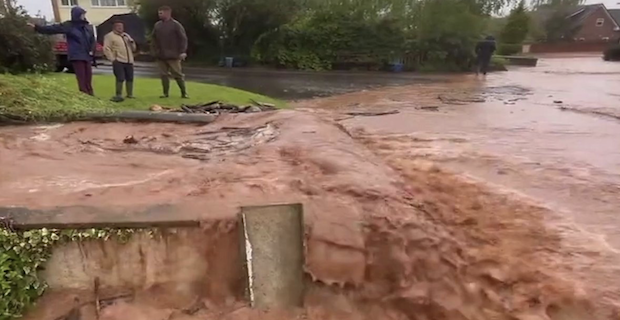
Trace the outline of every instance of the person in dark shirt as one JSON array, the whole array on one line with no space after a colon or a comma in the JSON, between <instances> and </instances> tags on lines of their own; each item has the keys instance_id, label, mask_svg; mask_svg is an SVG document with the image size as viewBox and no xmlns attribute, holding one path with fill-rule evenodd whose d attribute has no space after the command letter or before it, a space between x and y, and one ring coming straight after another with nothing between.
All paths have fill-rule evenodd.
<instances>
[{"instance_id":1,"label":"person in dark shirt","mask_svg":"<svg viewBox=\"0 0 620 320\"><path fill-rule=\"evenodd\" d=\"M160 71L163 90L163 94L162 98L168 98L169 94L170 83L169 79L171 75L176 81L180 89L183 98L188 98L184 77L182 70L181 63L187 56L188 39L184 27L176 20L172 18L172 11L170 7L164 6L158 9L158 13L160 20L154 25L152 37L152 54L157 60Z\"/></svg>"},{"instance_id":2,"label":"person in dark shirt","mask_svg":"<svg viewBox=\"0 0 620 320\"><path fill-rule=\"evenodd\" d=\"M477 63L476 70L476 74L482 73L486 76L491 60L491 58L496 49L496 44L494 36L487 36L485 39L477 43L476 47Z\"/></svg>"},{"instance_id":3,"label":"person in dark shirt","mask_svg":"<svg viewBox=\"0 0 620 320\"><path fill-rule=\"evenodd\" d=\"M40 26L28 23L36 32L43 34L65 34L68 48L68 58L74 69L78 85L80 91L90 95L94 95L92 84L92 71L93 55L96 48L96 43L94 33L85 17L86 11L80 7L76 6L71 9L71 20L63 23L46 26Z\"/></svg>"}]
</instances>

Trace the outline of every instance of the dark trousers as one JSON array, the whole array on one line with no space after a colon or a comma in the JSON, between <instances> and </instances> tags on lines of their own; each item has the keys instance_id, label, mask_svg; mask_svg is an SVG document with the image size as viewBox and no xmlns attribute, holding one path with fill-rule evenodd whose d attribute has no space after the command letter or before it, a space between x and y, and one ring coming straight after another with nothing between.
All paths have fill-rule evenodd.
<instances>
[{"instance_id":1,"label":"dark trousers","mask_svg":"<svg viewBox=\"0 0 620 320\"><path fill-rule=\"evenodd\" d=\"M487 74L490 64L491 58L490 56L480 55L477 58L477 71L483 73L483 74Z\"/></svg>"},{"instance_id":2,"label":"dark trousers","mask_svg":"<svg viewBox=\"0 0 620 320\"><path fill-rule=\"evenodd\" d=\"M117 82L122 82L126 81L129 82L133 82L134 78L134 68L133 64L129 63L124 63L116 61L112 62L113 68L113 73L115 77Z\"/></svg>"},{"instance_id":3,"label":"dark trousers","mask_svg":"<svg viewBox=\"0 0 620 320\"><path fill-rule=\"evenodd\" d=\"M91 62L87 61L72 61L73 68L75 73L78 84L79 90L82 92L90 95L94 95L92 84L92 66Z\"/></svg>"}]
</instances>

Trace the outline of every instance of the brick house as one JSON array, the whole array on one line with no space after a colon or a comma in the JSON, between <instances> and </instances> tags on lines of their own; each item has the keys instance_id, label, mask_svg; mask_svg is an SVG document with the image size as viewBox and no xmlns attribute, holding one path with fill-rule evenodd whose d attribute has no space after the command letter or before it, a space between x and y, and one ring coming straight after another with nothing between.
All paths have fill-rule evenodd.
<instances>
[{"instance_id":1,"label":"brick house","mask_svg":"<svg viewBox=\"0 0 620 320\"><path fill-rule=\"evenodd\" d=\"M616 41L620 36L620 28L619 21L615 19L620 17L620 10L608 10L604 4L594 4L579 7L576 11L567 17L571 22L571 28L575 31L573 40L578 41L594 42L609 41Z\"/></svg>"}]
</instances>

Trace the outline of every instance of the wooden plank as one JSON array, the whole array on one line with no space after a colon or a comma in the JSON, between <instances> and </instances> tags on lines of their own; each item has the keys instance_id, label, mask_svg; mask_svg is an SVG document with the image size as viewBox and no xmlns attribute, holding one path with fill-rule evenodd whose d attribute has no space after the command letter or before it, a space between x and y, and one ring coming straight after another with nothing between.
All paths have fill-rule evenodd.
<instances>
[{"instance_id":1,"label":"wooden plank","mask_svg":"<svg viewBox=\"0 0 620 320\"><path fill-rule=\"evenodd\" d=\"M304 291L303 273L304 257L303 234L303 209L301 204L280 205L251 207L243 207L241 211L241 224L243 228L244 241L242 241L242 250L246 257L246 265L249 299L252 306L263 309L276 307L285 308L299 307L303 305Z\"/></svg>"}]
</instances>

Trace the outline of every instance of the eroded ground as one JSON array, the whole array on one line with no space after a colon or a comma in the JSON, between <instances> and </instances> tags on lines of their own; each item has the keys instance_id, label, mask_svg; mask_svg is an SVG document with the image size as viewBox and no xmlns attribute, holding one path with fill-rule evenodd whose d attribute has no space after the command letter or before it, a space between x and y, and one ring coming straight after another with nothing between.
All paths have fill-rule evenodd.
<instances>
[{"instance_id":1,"label":"eroded ground","mask_svg":"<svg viewBox=\"0 0 620 320\"><path fill-rule=\"evenodd\" d=\"M187 301L166 303L179 295L178 286L158 287L153 282L121 275L154 267L137 263L136 270L102 269L110 287L120 281L141 292L130 301L117 301L103 310L102 319L122 319L131 313L133 319L287 319L298 317L313 319L553 319L618 319L620 302L619 177L620 124L612 117L589 112L600 111L610 115L615 109L613 91L620 66L588 58L541 61L541 67L488 76L486 80L465 76L454 77L444 84L430 83L372 91L298 103L299 110L249 115L229 115L206 127L165 124L97 124L77 123L60 126L1 128L0 133L0 206L26 206L34 208L74 205L137 207L163 203L200 207L200 219L233 225L238 206L303 201L306 212L306 269L312 279L304 310L258 312L244 306L238 277L224 275L216 288L207 292L184 290ZM219 251L208 246L199 250L222 261L235 261L233 250ZM31 318L42 319L59 303L48 296ZM347 115L350 111L394 111L400 113L375 117ZM191 305L197 297L204 297L204 307L189 315L179 305ZM210 235L235 233L234 227L204 229ZM149 257L159 251L136 245L134 249ZM206 280L198 276L181 280L198 285ZM216 263L213 271L231 270Z\"/></svg>"}]
</instances>

